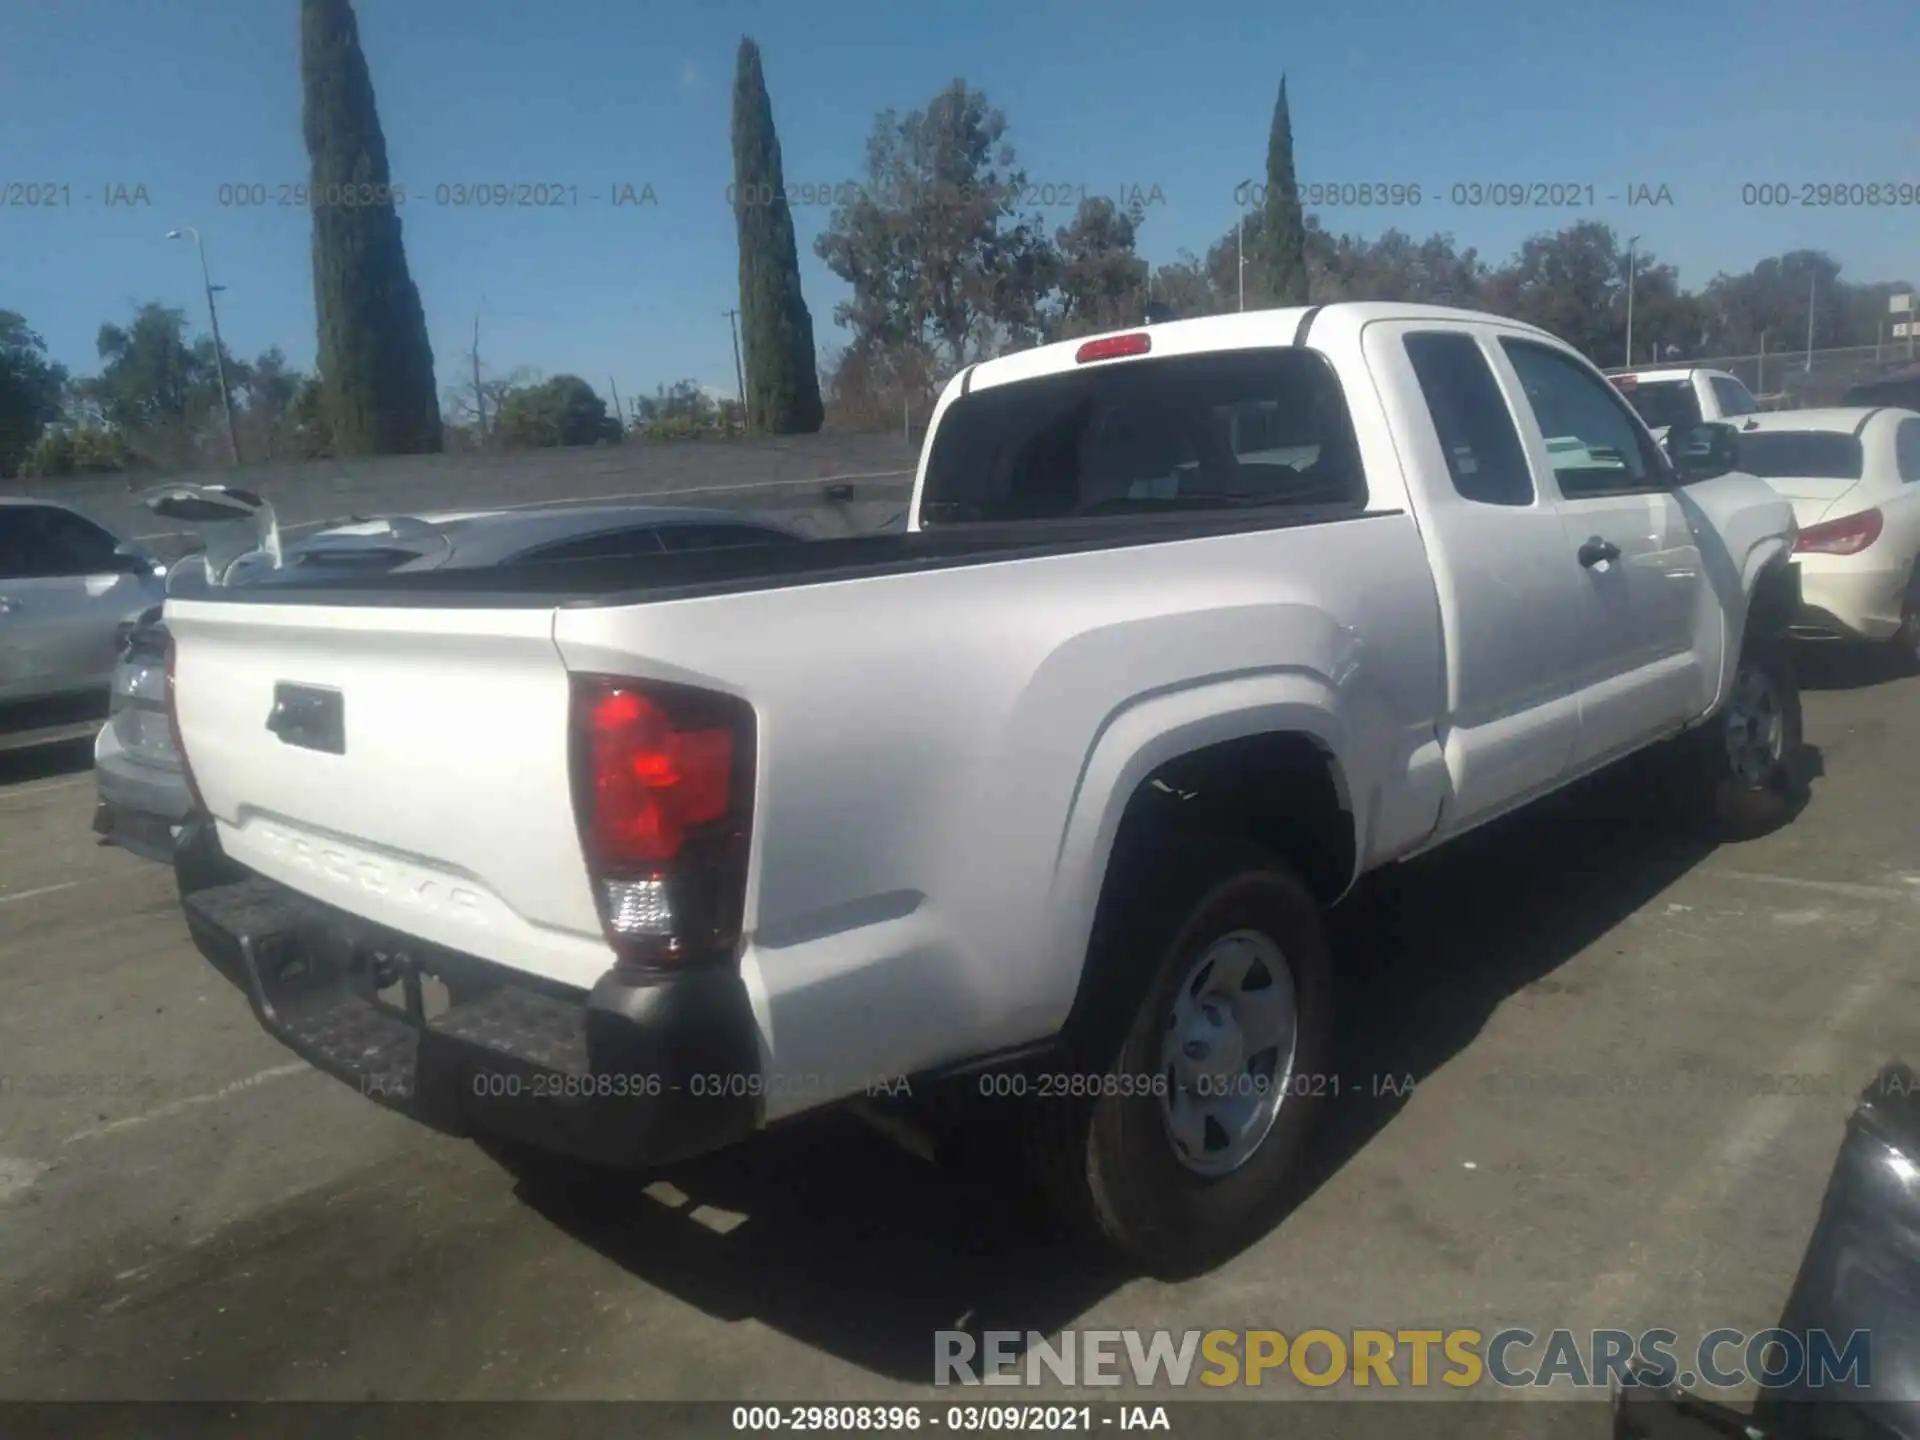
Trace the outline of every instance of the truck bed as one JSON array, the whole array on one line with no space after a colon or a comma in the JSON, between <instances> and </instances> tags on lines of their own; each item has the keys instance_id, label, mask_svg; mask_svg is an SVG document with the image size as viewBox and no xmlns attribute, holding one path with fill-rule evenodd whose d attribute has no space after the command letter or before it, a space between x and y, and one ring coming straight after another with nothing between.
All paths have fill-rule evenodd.
<instances>
[{"instance_id":1,"label":"truck bed","mask_svg":"<svg viewBox=\"0 0 1920 1440\"><path fill-rule=\"evenodd\" d=\"M295 569L265 572L232 587L210 587L196 568L182 573L172 592L176 599L280 605L518 608L612 607L840 582L1259 531L1269 531L1403 513L1397 509L1357 509L1353 504L1239 507L1204 501L1182 509L1161 500L1144 502L1138 512L1065 519L942 526L937 529L812 540L800 545L745 546L619 558L504 564L481 572L450 570L340 576Z\"/></svg>"}]
</instances>

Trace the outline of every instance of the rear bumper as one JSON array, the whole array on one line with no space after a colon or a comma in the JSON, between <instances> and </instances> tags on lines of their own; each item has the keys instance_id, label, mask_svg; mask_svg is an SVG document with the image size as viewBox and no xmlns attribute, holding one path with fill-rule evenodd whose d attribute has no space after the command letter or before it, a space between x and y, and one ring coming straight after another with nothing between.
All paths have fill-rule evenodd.
<instances>
[{"instance_id":1,"label":"rear bumper","mask_svg":"<svg viewBox=\"0 0 1920 1440\"><path fill-rule=\"evenodd\" d=\"M151 860L168 864L172 858L176 835L187 819L192 804L179 771L136 761L119 745L110 723L100 731L95 750L95 771L98 802L93 823L94 832L109 842Z\"/></svg>"},{"instance_id":2,"label":"rear bumper","mask_svg":"<svg viewBox=\"0 0 1920 1440\"><path fill-rule=\"evenodd\" d=\"M247 997L260 1024L296 1054L375 1101L445 1133L498 1135L593 1162L624 1167L654 1166L730 1145L758 1128L761 1114L757 1031L744 984L732 969L716 968L643 982L609 972L587 994L550 985L471 957L424 946L323 905L226 861L208 825L190 819L175 857L186 920L201 954ZM425 1005L426 976L447 986L453 1003L436 1016ZM400 1003L376 997L375 985L397 977Z\"/></svg>"},{"instance_id":3,"label":"rear bumper","mask_svg":"<svg viewBox=\"0 0 1920 1440\"><path fill-rule=\"evenodd\" d=\"M1793 633L1800 638L1878 641L1892 638L1900 628L1902 604L1912 567L1911 559L1886 567L1867 567L1852 558L1801 557L1803 604L1793 623Z\"/></svg>"}]
</instances>

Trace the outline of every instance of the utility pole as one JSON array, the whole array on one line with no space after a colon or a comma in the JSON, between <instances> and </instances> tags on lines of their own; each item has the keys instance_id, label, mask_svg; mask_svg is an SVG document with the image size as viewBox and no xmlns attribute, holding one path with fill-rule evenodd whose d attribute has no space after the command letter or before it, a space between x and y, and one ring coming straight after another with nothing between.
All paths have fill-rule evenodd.
<instances>
[{"instance_id":1,"label":"utility pole","mask_svg":"<svg viewBox=\"0 0 1920 1440\"><path fill-rule=\"evenodd\" d=\"M743 424L743 429L747 427L750 419L747 408L737 320L739 312L735 309L729 309L725 314L730 322L736 366L736 377Z\"/></svg>"},{"instance_id":2,"label":"utility pole","mask_svg":"<svg viewBox=\"0 0 1920 1440\"><path fill-rule=\"evenodd\" d=\"M1632 363L1633 315L1635 283L1635 246L1640 236L1629 236L1627 258L1628 268L1625 349L1625 365L1630 368Z\"/></svg>"},{"instance_id":3,"label":"utility pole","mask_svg":"<svg viewBox=\"0 0 1920 1440\"><path fill-rule=\"evenodd\" d=\"M234 413L224 365L224 350L219 331L214 296L217 291L226 288L213 286L210 280L202 239L196 227L186 226L167 231L166 239L178 239L183 233L192 235L198 252L209 311L210 326L215 346L217 379L221 391L230 447L232 465L237 468L240 463L240 452Z\"/></svg>"},{"instance_id":4,"label":"utility pole","mask_svg":"<svg viewBox=\"0 0 1920 1440\"><path fill-rule=\"evenodd\" d=\"M610 374L609 381L612 395L615 418L619 423L623 432L626 428L626 419L617 390L617 382Z\"/></svg>"},{"instance_id":5,"label":"utility pole","mask_svg":"<svg viewBox=\"0 0 1920 1440\"><path fill-rule=\"evenodd\" d=\"M474 321L474 336L471 354L472 381L474 392L479 439L483 449L488 439L484 391L482 385L479 352L479 338L480 316L477 311Z\"/></svg>"},{"instance_id":6,"label":"utility pole","mask_svg":"<svg viewBox=\"0 0 1920 1440\"><path fill-rule=\"evenodd\" d=\"M1244 278L1245 270L1244 237L1245 213L1243 208L1236 230L1237 275L1238 289L1238 311L1245 312L1245 289Z\"/></svg>"},{"instance_id":7,"label":"utility pole","mask_svg":"<svg viewBox=\"0 0 1920 1440\"><path fill-rule=\"evenodd\" d=\"M1804 369L1805 373L1811 374L1814 342L1815 298L1817 282L1817 273L1810 276L1806 359Z\"/></svg>"}]
</instances>

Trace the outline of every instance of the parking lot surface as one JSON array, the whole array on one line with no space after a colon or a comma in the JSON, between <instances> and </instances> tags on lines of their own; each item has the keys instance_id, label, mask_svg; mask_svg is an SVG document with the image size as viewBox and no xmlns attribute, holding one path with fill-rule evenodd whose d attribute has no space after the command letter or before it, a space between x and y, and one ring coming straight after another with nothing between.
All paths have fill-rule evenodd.
<instances>
[{"instance_id":1,"label":"parking lot surface","mask_svg":"<svg viewBox=\"0 0 1920 1440\"><path fill-rule=\"evenodd\" d=\"M1617 772L1369 882L1332 920L1343 985L1343 1088L1304 1199L1267 1239L1212 1276L1177 1286L1141 1280L1036 1225L993 1170L940 1171L845 1115L800 1124L654 1180L512 1170L471 1143L432 1135L308 1069L270 1039L188 943L167 871L94 843L85 747L0 760L0 1294L0 1398L366 1398L931 1399L931 1332L939 1328L1576 1327L1765 1328L1780 1315L1854 1097L1887 1057L1920 1061L1920 680L1869 682L1819 655L1809 660L1806 735L1820 770L1807 811L1787 830L1738 848L1696 849L1661 829L1633 773Z\"/></svg>"}]
</instances>

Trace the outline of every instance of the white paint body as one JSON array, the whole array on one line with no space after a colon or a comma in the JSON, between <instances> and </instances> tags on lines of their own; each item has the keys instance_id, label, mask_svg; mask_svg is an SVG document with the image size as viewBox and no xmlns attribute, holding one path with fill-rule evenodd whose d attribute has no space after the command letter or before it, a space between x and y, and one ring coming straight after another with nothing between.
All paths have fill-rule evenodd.
<instances>
[{"instance_id":1,"label":"white paint body","mask_svg":"<svg viewBox=\"0 0 1920 1440\"><path fill-rule=\"evenodd\" d=\"M1631 386L1682 383L1690 388L1700 415L1700 423L1731 423L1760 412L1760 404L1739 378L1726 371L1683 366L1679 367L1618 372L1610 378L1627 395ZM1656 424L1651 431L1657 439L1665 439L1669 426Z\"/></svg>"},{"instance_id":2,"label":"white paint body","mask_svg":"<svg viewBox=\"0 0 1920 1440\"><path fill-rule=\"evenodd\" d=\"M1878 509L1883 517L1883 532L1867 547L1852 555L1804 553L1795 558L1802 575L1802 597L1807 604L1838 623L1842 638L1873 641L1891 639L1900 628L1902 611L1920 551L1920 413L1893 407L1845 407L1776 413L1754 417L1752 429L1762 432L1811 431L1858 435L1863 459L1861 479L1770 477L1768 483L1792 504L1801 529Z\"/></svg>"},{"instance_id":3,"label":"white paint body","mask_svg":"<svg viewBox=\"0 0 1920 1440\"><path fill-rule=\"evenodd\" d=\"M1728 687L1756 574L1793 543L1791 509L1760 482L1739 475L1651 495L1563 502L1500 335L1566 348L1533 328L1457 309L1342 304L1318 315L1310 337L1341 378L1369 484L1368 518L606 608L512 609L169 602L185 748L227 853L260 873L397 930L584 987L610 966L574 827L565 746L569 672L593 671L692 684L746 696L758 714L759 754L741 964L758 1022L771 1119L853 1092L867 1083L1045 1038L1061 1027L1076 991L1109 850L1128 796L1159 764L1210 742L1273 730L1308 734L1331 756L1356 829L1356 875L1432 846L1705 718ZM1481 343L1521 428L1539 494L1531 507L1489 508L1457 495L1399 334L1407 329L1464 331ZM283 746L263 729L277 679L343 689L348 753L332 756ZM1153 327L1153 356L1291 343L1303 311L1246 313ZM1073 343L992 360L971 373L974 390L1072 368ZM1584 569L1575 552L1595 532L1620 545L1619 561ZM935 408L934 431L959 391L957 380Z\"/></svg>"}]
</instances>

